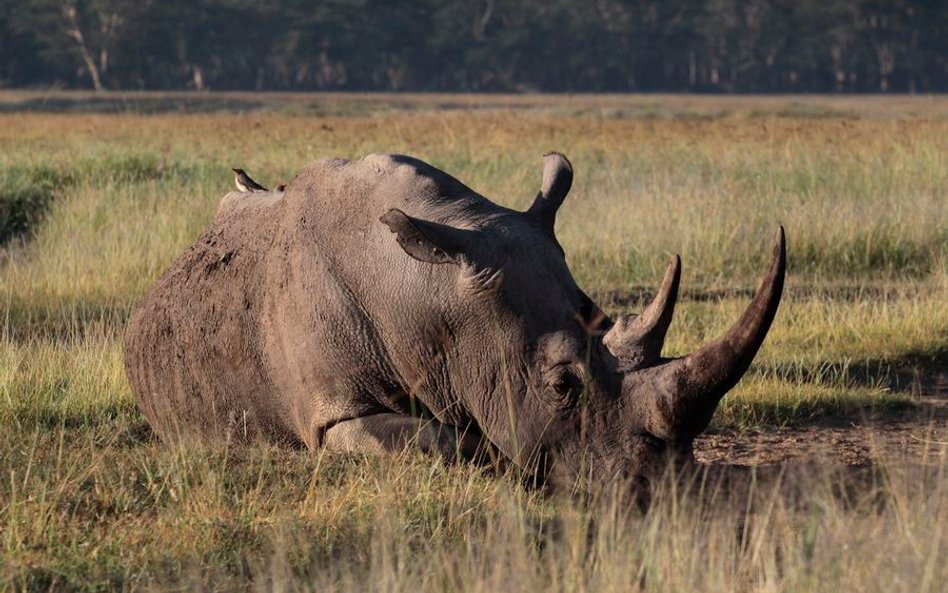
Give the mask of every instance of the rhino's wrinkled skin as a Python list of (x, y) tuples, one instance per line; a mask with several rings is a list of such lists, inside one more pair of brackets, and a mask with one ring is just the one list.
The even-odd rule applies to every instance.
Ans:
[(150, 289), (131, 319), (126, 336), (126, 369), (132, 389), (151, 426), (163, 437), (262, 438), (341, 450), (372, 452), (415, 446), (451, 457), (471, 455), (481, 444), (527, 470), (568, 486), (582, 476), (601, 483), (617, 477), (645, 478), (672, 452), (690, 457), (691, 442), (707, 425), (720, 398), (741, 378), (762, 342), (778, 306), (786, 263), (782, 229), (768, 274), (742, 319), (722, 338), (679, 360), (659, 356), (678, 290), (681, 263), (674, 257), (657, 297), (642, 315), (609, 320), (575, 283), (553, 233), (554, 217), (572, 182), (572, 170), (565, 156), (546, 154), (542, 189), (527, 213), (497, 206), (450, 176), (422, 162), (405, 156), (371, 155), (357, 161), (325, 160), (308, 164), (282, 194), (265, 193), (225, 198), (213, 224)]

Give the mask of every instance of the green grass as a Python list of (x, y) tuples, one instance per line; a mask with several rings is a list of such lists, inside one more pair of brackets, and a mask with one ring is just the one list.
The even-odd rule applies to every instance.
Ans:
[[(719, 408), (711, 430), (736, 433), (843, 418), (852, 421), (924, 405), (932, 378), (948, 367), (948, 110), (940, 97), (906, 108), (872, 99), (675, 99), (669, 108), (656, 98), (522, 98), (369, 97), (350, 108), (345, 97), (312, 98), (326, 109), (294, 97), (254, 98), (273, 112), (156, 115), (34, 114), (0, 115), (0, 472), (0, 590), (194, 589), (679, 591), (684, 590), (935, 590), (945, 579), (943, 525), (948, 524), (945, 445), (932, 442), (923, 465), (882, 462), (867, 484), (825, 468), (804, 476), (762, 478), (750, 494), (736, 487), (685, 493), (674, 479), (663, 483), (651, 509), (643, 514), (616, 492), (588, 502), (549, 497), (522, 487), (516, 479), (409, 454), (396, 462), (267, 447), (171, 448), (155, 441), (132, 399), (122, 368), (121, 334), (137, 298), (211, 220), (217, 201), (231, 186), (230, 166), (242, 166), (266, 184), (286, 182), (311, 158), (402, 151), (428, 160), (500, 203), (524, 209), (538, 189), (541, 153), (559, 148), (572, 158), (577, 176), (556, 228), (578, 282), (612, 314), (641, 310), (673, 252), (684, 257), (683, 296), (665, 348), (668, 355), (686, 353), (726, 329), (740, 314), (765, 267), (778, 223), (788, 230), (790, 276), (777, 320), (753, 368)], [(231, 106), (249, 98), (222, 97)]]

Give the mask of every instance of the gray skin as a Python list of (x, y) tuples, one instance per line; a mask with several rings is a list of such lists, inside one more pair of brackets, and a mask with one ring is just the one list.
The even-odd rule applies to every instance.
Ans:
[(743, 375), (764, 339), (779, 304), (785, 268), (785, 245), (781, 228), (768, 274), (743, 317), (722, 338), (681, 359), (662, 359), (661, 348), (672, 315), (680, 276), (680, 258), (673, 257), (658, 294), (643, 314), (611, 320), (577, 287), (553, 231), (556, 213), (572, 183), (572, 168), (564, 156), (546, 154), (542, 187), (529, 211), (523, 213), (496, 205), (448, 175), (416, 159), (395, 155), (370, 155), (358, 161), (332, 159), (309, 163), (284, 191), (225, 196), (213, 225), (151, 287), (131, 318), (126, 335), (126, 370), (134, 395), (152, 427), (163, 438), (263, 439), (341, 451), (375, 453), (415, 447), (454, 459), (490, 453), (556, 485), (647, 479), (674, 457), (689, 461), (693, 439), (706, 428), (718, 401)]

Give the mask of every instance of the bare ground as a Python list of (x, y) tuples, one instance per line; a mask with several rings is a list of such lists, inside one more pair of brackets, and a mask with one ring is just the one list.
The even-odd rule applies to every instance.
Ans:
[(932, 394), (920, 396), (916, 404), (908, 409), (888, 412), (884, 415), (859, 419), (847, 418), (828, 418), (810, 426), (780, 427), (738, 432), (705, 433), (695, 441), (695, 454), (699, 461), (715, 465), (764, 465), (816, 461), (859, 466), (888, 461), (901, 461), (932, 464), (948, 453), (948, 375), (940, 372), (936, 388)]

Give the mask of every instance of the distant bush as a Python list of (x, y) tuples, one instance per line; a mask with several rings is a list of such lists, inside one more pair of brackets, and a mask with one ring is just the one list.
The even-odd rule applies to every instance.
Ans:
[(29, 235), (40, 223), (51, 205), (66, 189), (87, 180), (99, 184), (104, 182), (135, 183), (175, 176), (188, 176), (192, 171), (151, 153), (114, 154), (110, 153), (85, 158), (70, 166), (58, 165), (19, 166), (0, 169), (0, 247), (16, 237)]
[(64, 176), (53, 168), (41, 166), (39, 167), (0, 169), (0, 245), (4, 245), (17, 236), (26, 234), (41, 221), (56, 193), (64, 184)]

